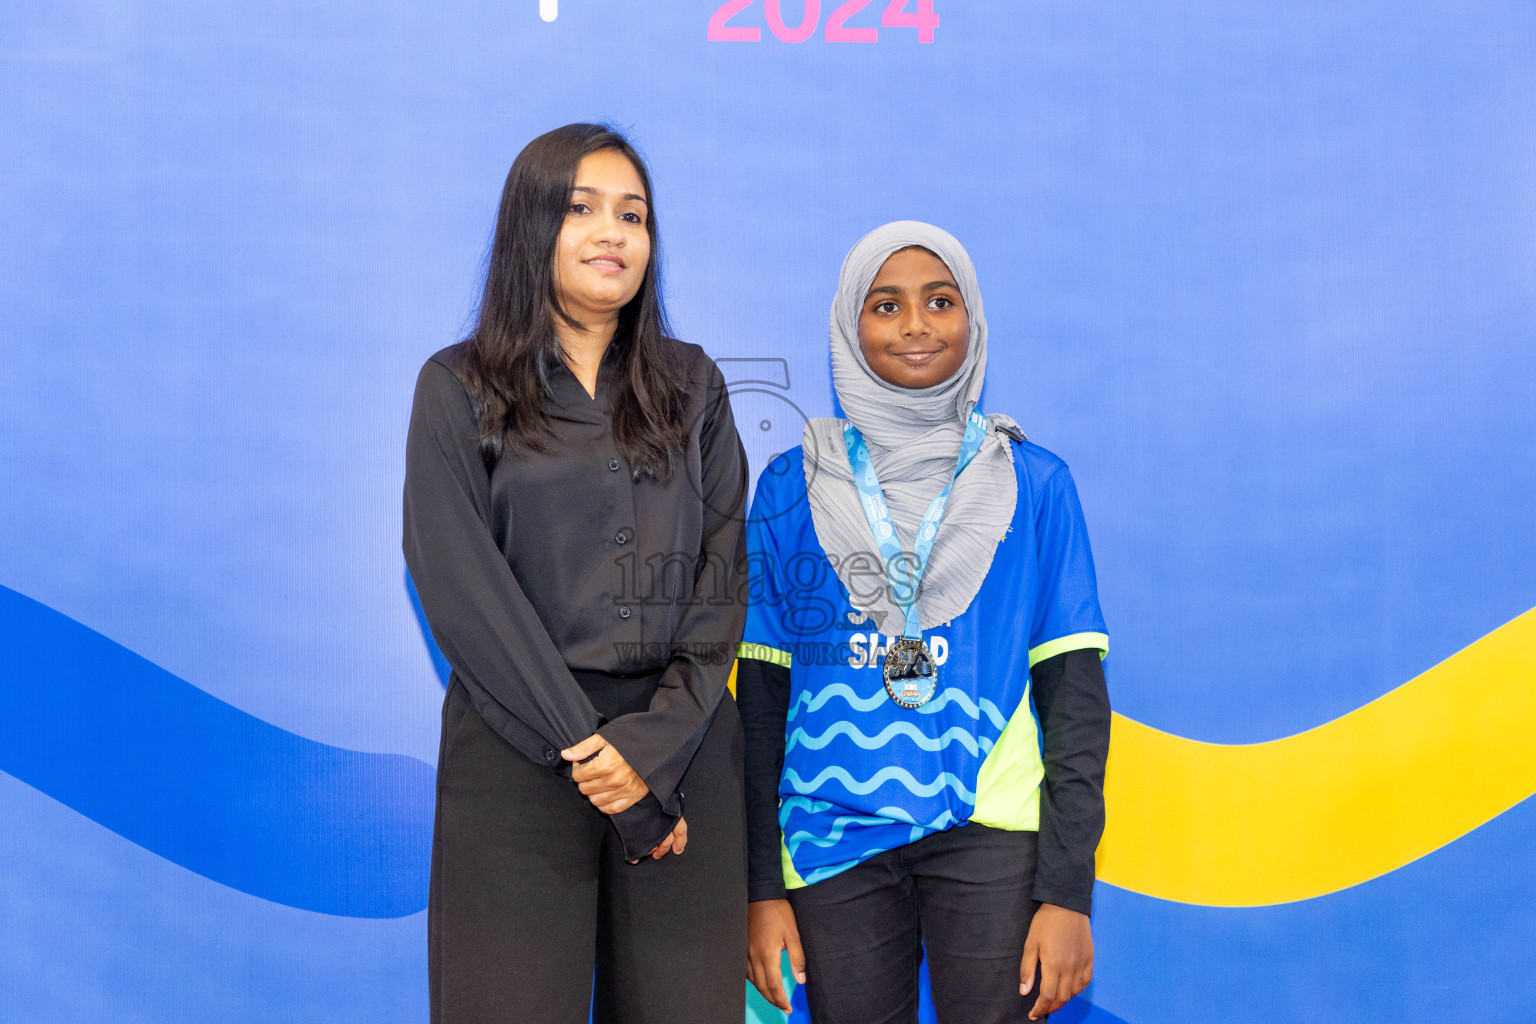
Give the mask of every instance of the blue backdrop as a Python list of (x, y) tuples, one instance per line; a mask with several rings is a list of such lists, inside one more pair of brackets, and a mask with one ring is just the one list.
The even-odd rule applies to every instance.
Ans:
[[(610, 119), (631, 130), (652, 165), (676, 333), (733, 363), (738, 417), (755, 467), (797, 439), (801, 417), (830, 414), (826, 316), (842, 254), (866, 230), (889, 219), (920, 218), (950, 228), (974, 254), (993, 335), (986, 405), (1071, 462), (1089, 519), (1114, 646), (1109, 681), (1118, 712), (1171, 734), (1230, 745), (1282, 738), (1351, 712), (1536, 606), (1536, 6), (1515, 0), (932, 2), (937, 28), (919, 28), (925, 4), (588, 0), (419, 3), (63, 0), (0, 10), (0, 699), (0, 1016), (16, 1021), (424, 1021), (426, 862), (441, 686), (399, 556), (399, 496), (410, 389), (423, 358), (464, 332), (506, 167), (527, 139), (568, 120)], [(1097, 981), (1065, 1017), (1130, 1022), (1534, 1020), (1536, 804), (1528, 800), (1420, 860), (1336, 894), (1263, 908), (1202, 907), (1099, 886)]]

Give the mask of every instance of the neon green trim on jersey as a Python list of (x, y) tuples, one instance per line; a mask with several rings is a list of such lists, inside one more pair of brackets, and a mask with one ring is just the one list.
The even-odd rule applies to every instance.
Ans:
[(780, 650), (761, 644), (743, 642), (739, 644), (738, 658), (743, 658), (764, 661), (786, 668), (791, 668), (792, 656), (790, 652)]
[[(1037, 831), (1039, 826), (1039, 787), (1044, 775), (1040, 751), (1038, 726), (1032, 709), (1030, 697), (1031, 687), (1027, 686), (1023, 697), (1009, 722), (983, 762), (978, 777), (976, 806), (969, 820), (1008, 831)], [(1102, 634), (1078, 634), (1078, 636), (1098, 636)]]
[(1098, 649), (1102, 657), (1107, 656), (1108, 638), (1106, 634), (1095, 632), (1083, 632), (1069, 635), (1048, 641), (1030, 650), (1028, 656), (1031, 669), (1041, 661), (1069, 651), (1085, 649)]
[(781, 857), (785, 889), (805, 888), (807, 884), (795, 869), (791, 856), (781, 834)]

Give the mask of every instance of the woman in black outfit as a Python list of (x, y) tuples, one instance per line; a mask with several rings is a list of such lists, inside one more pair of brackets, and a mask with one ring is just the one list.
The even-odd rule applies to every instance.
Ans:
[(603, 126), (575, 123), (545, 134), (522, 150), (506, 181), (477, 325), (469, 338), (434, 355), (420, 371), (409, 430), (404, 501), (404, 552), (428, 621), (453, 670), (443, 712), (428, 924), (432, 1021), (584, 1023), (591, 1008), (598, 1022), (725, 1022), (744, 1016), (745, 870), (741, 725), (726, 684), (743, 621), (745, 460), (719, 370), (700, 348), (668, 338), (657, 282), (657, 235), (647, 168), (624, 138)]

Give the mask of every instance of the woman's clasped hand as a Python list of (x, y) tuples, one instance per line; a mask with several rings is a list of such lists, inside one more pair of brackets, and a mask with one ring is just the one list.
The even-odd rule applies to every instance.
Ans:
[[(618, 751), (599, 734), (595, 734), (580, 743), (563, 751), (561, 756), (572, 763), (572, 778), (579, 790), (599, 810), (606, 814), (618, 814), (630, 808), (647, 794), (649, 788)], [(668, 853), (682, 854), (687, 842), (687, 822), (680, 818), (676, 826), (649, 854), (651, 860), (659, 859)]]

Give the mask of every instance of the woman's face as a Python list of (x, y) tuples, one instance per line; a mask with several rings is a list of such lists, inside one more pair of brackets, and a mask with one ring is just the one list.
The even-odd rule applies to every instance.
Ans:
[(868, 366), (884, 381), (904, 388), (919, 389), (945, 382), (957, 372), (966, 358), (970, 337), (968, 312), (948, 266), (926, 250), (911, 248), (895, 252), (883, 263), (864, 300), (858, 325), (860, 347)]
[(563, 310), (579, 322), (589, 324), (611, 320), (640, 290), (652, 247), (646, 226), (650, 208), (639, 175), (630, 161), (618, 150), (604, 149), (584, 157), (579, 165), (554, 257), (554, 280)]

